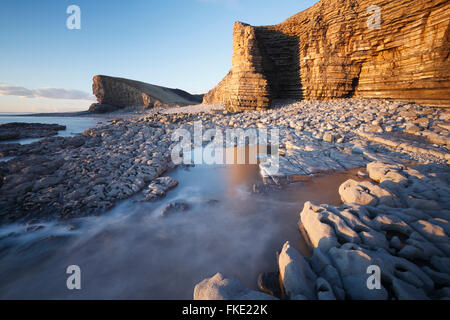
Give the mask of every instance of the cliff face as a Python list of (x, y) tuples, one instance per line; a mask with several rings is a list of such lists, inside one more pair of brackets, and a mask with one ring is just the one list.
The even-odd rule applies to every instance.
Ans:
[(225, 77), (215, 88), (211, 90), (206, 94), (204, 96), (203, 100), (203, 104), (213, 104), (219, 102), (219, 103), (224, 102), (223, 100), (227, 94), (226, 90), (227, 90), (229, 83), (231, 79), (232, 71), (230, 71)]
[[(442, 106), (450, 106), (450, 41), (449, 37), (450, 13), (450, 2), (445, 0), (323, 0), (312, 7), (275, 26), (254, 27), (238, 22), (234, 24), (232, 69), (225, 79), (204, 98), (207, 103), (225, 102), (230, 110), (268, 108), (273, 99), (282, 98), (303, 99), (327, 99), (349, 97), (388, 98)], [(377, 6), (381, 15), (379, 27), (373, 24), (376, 20), (375, 12), (369, 9), (373, 6)]]
[(131, 106), (136, 106), (149, 108), (153, 107), (174, 106), (183, 106), (201, 103), (203, 95), (192, 95), (180, 89), (172, 89), (126, 79), (98, 75), (93, 78), (93, 93), (97, 98), (99, 105), (108, 105), (120, 108)]

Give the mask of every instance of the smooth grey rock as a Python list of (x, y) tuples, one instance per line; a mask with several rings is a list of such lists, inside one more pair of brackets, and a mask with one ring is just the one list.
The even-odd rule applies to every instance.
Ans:
[(382, 214), (380, 214), (376, 216), (376, 217), (373, 221), (373, 225), (376, 229), (386, 231), (392, 231), (399, 232), (403, 234), (407, 235), (411, 234), (413, 230), (409, 227), (407, 223), (406, 223), (396, 215)]
[(390, 241), (390, 245), (397, 250), (400, 250), (402, 247), (402, 243), (398, 237), (397, 236), (393, 236), (395, 237), (392, 237)]
[(399, 279), (394, 278), (392, 282), (392, 287), (395, 295), (397, 299), (402, 300), (429, 300), (429, 298), (422, 289), (417, 288)]
[(261, 273), (258, 277), (258, 288), (260, 291), (268, 294), (275, 297), (280, 298), (282, 297), (282, 290), (280, 286), (280, 276), (278, 272), (271, 272), (269, 273)]
[(431, 263), (434, 268), (435, 268), (440, 272), (450, 274), (450, 258), (448, 257), (441, 257), (433, 256), (431, 259)]
[(434, 281), (434, 283), (440, 286), (450, 286), (450, 274), (439, 272), (433, 270), (427, 266), (425, 266), (422, 268), (427, 275)]
[(292, 297), (291, 296), (290, 300), (301, 301), (306, 301), (311, 300), (306, 297), (302, 295), (297, 295)]
[(420, 259), (423, 257), (424, 253), (422, 250), (414, 246), (408, 244), (404, 246), (397, 254), (399, 257), (403, 257), (412, 260)]
[(313, 247), (317, 247), (321, 248), (325, 253), (331, 248), (339, 245), (336, 235), (333, 229), (329, 225), (322, 222), (321, 219), (323, 219), (321, 212), (326, 210), (324, 208), (320, 207), (312, 202), (306, 202), (302, 211), (300, 215), (300, 219), (299, 223), (306, 231)]
[(315, 273), (320, 275), (324, 270), (325, 268), (331, 264), (331, 260), (329, 258), (319, 247), (313, 249), (313, 253), (311, 258), (310, 259), (310, 264), (312, 268)]
[(338, 238), (348, 242), (356, 243), (360, 243), (361, 240), (357, 233), (348, 226), (345, 221), (338, 215), (333, 212), (331, 207), (321, 206), (325, 209), (319, 211), (321, 221), (333, 227), (334, 231)]
[(427, 239), (433, 242), (450, 242), (450, 240), (444, 229), (440, 226), (429, 221), (419, 220), (419, 221), (412, 223), (411, 226), (418, 232)]
[(407, 198), (407, 203), (409, 207), (424, 210), (440, 210), (442, 209), (437, 201), (433, 200), (423, 199), (414, 197), (413, 195), (409, 195)]
[(362, 244), (371, 249), (375, 249), (382, 248), (388, 249), (389, 247), (389, 243), (386, 238), (384, 234), (385, 233), (378, 232), (374, 230), (370, 230), (368, 231), (364, 231), (359, 233), (359, 237), (361, 238), (362, 242)]
[(290, 246), (288, 241), (284, 245), (278, 258), (278, 264), (280, 273), (280, 277), (284, 288), (285, 294), (290, 297), (301, 295), (313, 300), (317, 299), (314, 287), (316, 278), (315, 274), (311, 269), (308, 262), (305, 259), (297, 250)]
[(382, 183), (387, 180), (397, 183), (401, 184), (403, 186), (407, 186), (408, 179), (404, 175), (400, 173), (403, 167), (399, 165), (386, 164), (379, 162), (372, 162), (367, 165), (367, 171), (371, 179), (380, 183)]
[(218, 273), (214, 276), (204, 280), (195, 286), (194, 291), (194, 300), (277, 300), (277, 298), (261, 292), (249, 290), (238, 280), (231, 278), (225, 278), (222, 274)]
[(369, 205), (376, 206), (378, 203), (378, 198), (370, 193), (369, 189), (364, 187), (357, 182), (353, 180), (348, 180), (340, 186), (339, 191), (341, 198), (344, 203), (353, 203), (365, 205)]
[(385, 288), (383, 287), (379, 290), (370, 290), (367, 286), (367, 279), (371, 276), (366, 273), (369, 266), (378, 264), (380, 262), (374, 260), (373, 258), (356, 247), (355, 249), (335, 248), (331, 248), (329, 253), (342, 278), (344, 289), (350, 298), (356, 300), (385, 300), (388, 298), (388, 294)]
[(333, 290), (330, 284), (323, 278), (318, 278), (316, 281), (316, 288), (317, 296), (319, 300), (336, 300), (336, 298), (333, 292)]
[(427, 220), (432, 224), (440, 226), (443, 229), (447, 236), (450, 235), (450, 225), (449, 221), (443, 218), (435, 218)]
[(343, 289), (343, 283), (341, 278), (337, 269), (330, 264), (325, 267), (325, 269), (320, 274), (320, 276), (324, 278), (332, 285), (334, 294), (336, 298), (340, 300), (344, 300), (345, 298), (345, 292)]
[(350, 179), (342, 184), (339, 189), (339, 193), (343, 202), (346, 203), (354, 203), (364, 205), (377, 206), (378, 204), (387, 206), (392, 207), (399, 207), (399, 202), (392, 193), (387, 190), (380, 187), (368, 181), (358, 182), (354, 180)]
[(369, 232), (371, 229), (367, 224), (363, 223), (357, 215), (351, 212), (351, 209), (347, 208), (345, 208), (339, 212), (339, 216), (343, 219), (350, 228), (356, 232), (360, 232), (365, 231)]
[(384, 250), (379, 248), (379, 250), (370, 252), (371, 256), (379, 261), (380, 265), (379, 265), (384, 275), (392, 280), (394, 278), (400, 278), (405, 281), (424, 290), (427, 293), (434, 289), (434, 284), (431, 278), (420, 268), (409, 260), (399, 257), (392, 255)]

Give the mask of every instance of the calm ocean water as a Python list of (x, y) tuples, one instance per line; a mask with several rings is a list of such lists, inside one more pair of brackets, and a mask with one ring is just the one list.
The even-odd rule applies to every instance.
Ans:
[[(19, 114), (9, 113), (0, 113), (0, 125), (3, 124), (13, 122), (35, 123), (54, 124), (64, 125), (68, 128), (66, 130), (58, 132), (58, 136), (72, 136), (82, 132), (87, 129), (91, 128), (96, 127), (99, 122), (103, 123), (107, 123), (107, 119), (99, 117), (36, 117), (31, 115), (29, 116), (19, 116)], [(9, 143), (19, 143), (23, 144), (30, 143), (40, 140), (39, 138), (32, 138), (30, 139), (22, 139), (16, 140), (0, 141), (0, 144)]]

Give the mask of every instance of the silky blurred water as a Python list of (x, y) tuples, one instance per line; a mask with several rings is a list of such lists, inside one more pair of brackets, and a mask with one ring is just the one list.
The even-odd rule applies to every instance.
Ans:
[[(339, 204), (338, 186), (349, 178), (350, 174), (336, 174), (317, 177), (308, 182), (291, 184), (282, 189), (260, 194), (252, 193), (253, 184), (261, 181), (257, 165), (233, 165), (229, 166), (200, 166), (176, 169), (168, 174), (180, 182), (179, 186), (168, 193), (166, 198), (154, 203), (143, 203), (134, 201), (140, 196), (122, 202), (110, 212), (102, 216), (85, 218), (63, 223), (57, 222), (43, 225), (41, 230), (24, 232), (25, 225), (13, 225), (0, 228), (0, 299), (192, 299), (194, 286), (205, 278), (221, 272), (227, 276), (238, 278), (249, 288), (256, 289), (258, 273), (277, 270), (276, 252), (280, 250), (286, 240), (306, 255), (307, 249), (297, 228), (297, 222), (305, 201), (310, 200), (332, 204)], [(66, 268), (70, 265), (78, 265), (81, 269), (82, 290), (69, 291), (66, 287)], [(162, 217), (162, 210), (172, 201), (183, 201), (189, 203), (191, 209)]]

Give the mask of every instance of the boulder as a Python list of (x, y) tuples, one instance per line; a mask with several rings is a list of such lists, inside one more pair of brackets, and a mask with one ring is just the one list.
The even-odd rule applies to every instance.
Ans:
[(355, 300), (385, 300), (388, 298), (388, 294), (386, 290), (383, 286), (378, 290), (370, 290), (367, 285), (367, 281), (370, 275), (367, 274), (368, 267), (372, 265), (376, 265), (380, 263), (365, 252), (356, 246), (357, 247), (343, 248), (334, 248), (330, 249), (329, 253), (332, 260), (342, 278), (344, 289), (349, 298)]
[(174, 201), (176, 202), (172, 202), (165, 207), (162, 212), (161, 215), (165, 217), (177, 212), (186, 211), (190, 209), (190, 207), (189, 203), (181, 201)]
[(316, 282), (316, 288), (317, 296), (319, 300), (336, 300), (336, 298), (334, 294), (331, 286), (328, 282), (328, 281), (323, 278), (318, 278)]
[(435, 268), (440, 272), (450, 274), (450, 258), (448, 257), (439, 257), (433, 256), (431, 259), (431, 263), (434, 268)]
[(144, 190), (143, 194), (144, 196), (142, 201), (154, 201), (165, 196), (167, 191), (174, 188), (178, 185), (178, 181), (176, 179), (169, 177), (159, 177), (152, 181), (152, 183)]
[(261, 292), (249, 290), (238, 280), (231, 278), (226, 278), (220, 273), (218, 273), (210, 278), (204, 280), (195, 286), (194, 291), (194, 300), (277, 300), (277, 298)]
[(398, 203), (392, 194), (388, 191), (370, 182), (365, 181), (363, 182), (357, 182), (351, 179), (342, 184), (339, 189), (339, 193), (343, 202), (347, 204), (353, 203), (357, 204), (375, 206), (379, 204), (396, 207)]
[(282, 295), (282, 291), (280, 285), (280, 276), (278, 272), (270, 272), (266, 273), (261, 273), (258, 277), (258, 288), (259, 290), (272, 296), (280, 298)]
[(324, 211), (324, 209), (311, 202), (306, 202), (302, 211), (300, 215), (300, 219), (299, 224), (300, 229), (304, 228), (311, 243), (314, 248), (319, 247), (325, 252), (326, 252), (331, 248), (339, 245), (335, 231), (327, 224), (322, 222), (322, 216), (321, 211)]
[(308, 299), (313, 300), (317, 299), (316, 292), (314, 287), (316, 279), (316, 276), (305, 259), (297, 250), (290, 246), (290, 242), (286, 242), (283, 247), (281, 253), (279, 254), (278, 261), (280, 276), (284, 289), (285, 294), (289, 297), (292, 297), (300, 295), (305, 297)]
[(406, 186), (408, 180), (406, 176), (400, 172), (403, 167), (399, 165), (386, 164), (379, 162), (372, 162), (367, 165), (367, 171), (371, 179), (380, 183), (381, 183), (387, 180), (391, 181), (395, 183), (400, 183), (404, 186)]
[(376, 206), (378, 203), (378, 198), (370, 193), (370, 190), (357, 182), (353, 180), (348, 180), (340, 186), (339, 191), (341, 198), (344, 203), (354, 203), (364, 205), (369, 205)]
[(422, 289), (417, 288), (399, 279), (394, 278), (392, 282), (392, 287), (397, 299), (402, 300), (429, 300), (429, 298)]

